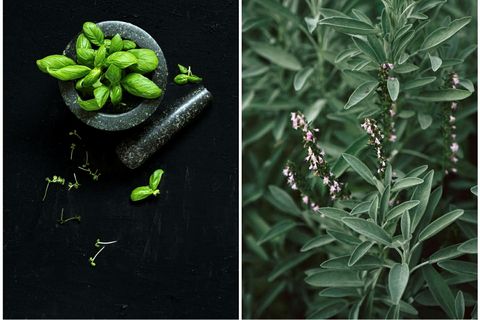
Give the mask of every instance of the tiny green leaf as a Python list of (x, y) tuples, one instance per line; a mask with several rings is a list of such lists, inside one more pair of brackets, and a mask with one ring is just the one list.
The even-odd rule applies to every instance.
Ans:
[(115, 52), (120, 51), (123, 49), (123, 41), (120, 35), (118, 33), (111, 39), (111, 43), (109, 49), (109, 53), (111, 54)]
[(179, 68), (179, 72), (183, 74), (187, 74), (188, 72), (188, 68), (180, 64), (177, 64), (178, 68)]
[(136, 43), (130, 40), (124, 40), (122, 41), (123, 43), (123, 50), (130, 50), (136, 48)]
[(88, 40), (92, 43), (98, 46), (102, 45), (104, 41), (104, 34), (102, 30), (94, 23), (90, 22), (85, 22), (83, 25), (83, 33)]
[(162, 95), (162, 91), (154, 82), (142, 75), (137, 73), (130, 73), (121, 81), (122, 87), (126, 90), (131, 94), (136, 96), (148, 99), (156, 99)]
[(149, 187), (147, 186), (136, 187), (131, 193), (130, 198), (133, 201), (139, 201), (144, 199), (153, 194), (154, 191)]
[(109, 96), (109, 91), (110, 91), (108, 87), (104, 85), (103, 85), (94, 89), (94, 96), (97, 103), (97, 104), (100, 108), (104, 106)]
[(165, 172), (161, 169), (156, 169), (151, 175), (149, 179), (149, 185), (152, 190), (156, 190), (157, 189), (160, 182), (163, 174)]
[(193, 83), (198, 83), (202, 81), (203, 80), (202, 78), (195, 75), (186, 76), (188, 77), (188, 82)]
[(188, 83), (189, 77), (188, 75), (184, 74), (177, 74), (179, 75), (175, 76), (174, 81), (176, 84), (181, 85)]
[(122, 88), (120, 84), (112, 84), (110, 90), (110, 98), (113, 105), (116, 105), (120, 103), (122, 99), (123, 93), (123, 92)]
[(36, 61), (36, 63), (38, 67), (41, 71), (45, 73), (49, 73), (47, 69), (54, 70), (55, 70), (63, 68), (67, 66), (74, 65), (76, 65), (75, 61), (63, 55), (51, 55)]
[(313, 68), (304, 68), (296, 73), (294, 79), (294, 88), (296, 91), (300, 91), (303, 87), (314, 70)]
[(422, 130), (429, 128), (433, 121), (433, 119), (429, 114), (421, 113), (419, 112), (417, 115), (418, 121)]
[(408, 283), (409, 277), (409, 269), (408, 265), (404, 263), (400, 264), (401, 263), (396, 263), (391, 269), (389, 273), (388, 280), (388, 286), (392, 302), (396, 305), (398, 305)]
[(443, 62), (441, 58), (437, 56), (433, 56), (429, 54), (429, 57), (432, 69), (435, 72), (441, 67), (442, 63)]
[(378, 81), (369, 81), (362, 84), (357, 88), (355, 90), (351, 95), (347, 103), (344, 107), (344, 109), (349, 109), (362, 101), (369, 96), (371, 92), (372, 92), (376, 89), (378, 85)]

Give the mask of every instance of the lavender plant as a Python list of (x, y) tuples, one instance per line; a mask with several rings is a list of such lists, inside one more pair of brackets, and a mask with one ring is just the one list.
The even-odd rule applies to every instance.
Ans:
[(476, 13), (476, 3), (438, 0), (329, 1), (328, 0), (246, 1), (244, 7), (243, 98), (243, 173), (243, 307), (244, 317), (289, 318), (453, 318), (476, 317), (477, 244), (476, 223), (476, 133), (474, 85), (476, 78), (475, 40), (477, 18), (466, 15)]

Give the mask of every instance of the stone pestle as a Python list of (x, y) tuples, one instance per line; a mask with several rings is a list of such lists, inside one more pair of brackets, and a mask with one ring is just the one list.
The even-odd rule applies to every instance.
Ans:
[(171, 139), (174, 134), (194, 119), (206, 106), (212, 99), (211, 93), (201, 85), (185, 96), (176, 100), (172, 103), (165, 106), (155, 114), (142, 126), (139, 133), (132, 137), (120, 142), (116, 149), (117, 154), (122, 163), (130, 169), (134, 169), (140, 166), (158, 150)]

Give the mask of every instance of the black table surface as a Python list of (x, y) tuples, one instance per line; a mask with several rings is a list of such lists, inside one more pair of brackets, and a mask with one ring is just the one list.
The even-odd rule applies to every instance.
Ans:
[[(4, 186), (4, 285), (4, 318), (238, 318), (238, 3), (233, 0), (205, 1), (104, 1), (98, 0), (66, 1), (18, 1), (4, 2)], [(115, 144), (130, 132), (106, 133), (85, 126), (69, 112), (59, 93), (57, 81), (36, 69), (35, 60), (51, 54), (61, 53), (70, 39), (80, 31), (83, 21), (123, 20), (139, 26), (155, 38), (164, 52), (170, 72), (164, 102), (168, 102), (188, 92), (193, 87), (173, 85), (172, 81), (178, 63), (192, 66), (194, 73), (204, 77), (204, 85), (213, 93), (214, 101), (195, 121), (185, 128), (138, 170), (129, 170), (121, 164), (114, 153)], [(165, 169), (159, 197), (139, 203), (130, 203), (129, 194), (134, 187), (147, 184), (149, 175), (157, 168)], [(71, 181), (75, 172), (81, 185), (78, 190), (68, 191), (51, 184), (45, 202), (41, 201), (48, 176), (59, 175)], [(98, 250), (93, 246), (97, 238), (107, 241), (118, 240), (116, 244), (107, 247), (98, 257), (96, 267), (91, 267), (87, 259)], [(83, 163), (86, 149), (91, 167), (100, 169), (101, 175), (97, 182), (76, 167)], [(63, 207), (66, 217), (81, 215), (81, 222), (56, 223)], [(73, 128), (82, 136), (81, 142), (68, 134)], [(76, 143), (72, 162), (70, 158), (70, 143)]]

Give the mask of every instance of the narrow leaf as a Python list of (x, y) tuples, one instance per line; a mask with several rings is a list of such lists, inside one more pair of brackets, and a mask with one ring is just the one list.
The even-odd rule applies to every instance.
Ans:
[(396, 263), (391, 269), (389, 273), (388, 280), (388, 286), (392, 302), (396, 305), (398, 305), (408, 283), (409, 277), (409, 268), (407, 264), (403, 263), (404, 264)]
[(418, 88), (429, 84), (435, 81), (436, 79), (436, 77), (427, 77), (423, 78), (419, 78), (414, 80), (409, 81), (402, 85), (402, 90), (409, 90)]
[(365, 241), (356, 247), (352, 253), (349, 259), (348, 264), (349, 267), (353, 266), (359, 260), (364, 256), (373, 245), (373, 243), (368, 241)]
[(253, 51), (262, 57), (273, 63), (282, 67), (289, 70), (297, 71), (302, 68), (301, 64), (297, 58), (288, 52), (281, 48), (277, 47), (267, 44), (256, 42), (250, 44)]
[(389, 210), (386, 215), (386, 221), (389, 221), (403, 214), (404, 212), (413, 208), (420, 204), (420, 201), (416, 200), (411, 200), (402, 203)]
[(372, 92), (376, 89), (378, 85), (378, 81), (369, 81), (360, 85), (351, 95), (347, 103), (344, 107), (344, 109), (349, 109), (362, 101), (369, 96), (371, 92)]
[(453, 295), (448, 286), (444, 280), (438, 272), (432, 267), (432, 266), (428, 265), (422, 268), (423, 274), (428, 286), (430, 291), (435, 299), (439, 305), (446, 313), (451, 319), (455, 318), (455, 301)]
[(301, 248), (300, 252), (305, 252), (325, 245), (330, 243), (334, 241), (335, 239), (329, 235), (321, 235), (314, 238), (309, 241)]
[(400, 179), (395, 182), (391, 191), (394, 192), (395, 192), (421, 184), (425, 181), (421, 179), (413, 177), (409, 177), (401, 179)]
[(279, 222), (273, 226), (259, 239), (258, 244), (262, 244), (277, 237), (286, 233), (292, 229), (297, 225), (296, 223), (290, 220), (285, 220)]
[(428, 91), (422, 92), (420, 96), (415, 97), (416, 99), (424, 101), (433, 102), (441, 102), (446, 101), (444, 102), (457, 101), (462, 100), (467, 98), (473, 93), (466, 90), (456, 89), (442, 89), (444, 90)]
[(385, 245), (390, 246), (392, 241), (391, 236), (384, 230), (373, 222), (369, 221), (359, 218), (349, 217), (351, 218), (347, 218), (341, 219), (345, 224), (353, 230), (377, 242)]
[(421, 50), (427, 50), (437, 46), (446, 41), (454, 35), (465, 26), (470, 23), (472, 17), (465, 17), (453, 21), (446, 27), (438, 28), (426, 37), (421, 47)]
[(376, 31), (371, 25), (362, 21), (350, 18), (342, 17), (329, 17), (331, 18), (326, 18), (319, 21), (319, 25), (324, 25), (329, 26), (335, 29), (336, 31), (347, 34), (360, 35), (366, 35), (375, 33)]
[(352, 155), (344, 153), (345, 154), (342, 154), (343, 157), (354, 171), (358, 173), (366, 182), (374, 186), (376, 186), (375, 182), (374, 181), (374, 177), (369, 168), (361, 161), (356, 157)]
[(460, 209), (457, 209), (445, 214), (428, 225), (419, 235), (419, 241), (424, 241), (441, 231), (445, 228), (452, 223), (464, 213), (464, 211)]
[(341, 270), (343, 271), (336, 270), (332, 270), (328, 269), (326, 270), (322, 270), (313, 274), (312, 274), (305, 279), (305, 282), (310, 285), (316, 287), (360, 287), (364, 285), (363, 281), (359, 277), (358, 272), (349, 271)]

